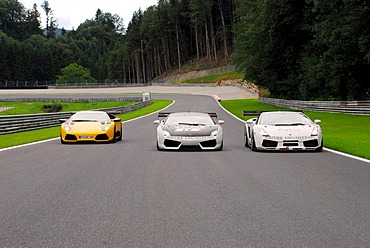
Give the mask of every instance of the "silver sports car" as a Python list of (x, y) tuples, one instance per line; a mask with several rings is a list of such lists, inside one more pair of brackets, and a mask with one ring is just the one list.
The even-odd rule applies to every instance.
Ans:
[(244, 111), (244, 116), (251, 115), (259, 115), (259, 117), (247, 120), (244, 130), (244, 142), (246, 147), (250, 147), (253, 151), (260, 150), (312, 150), (321, 151), (323, 148), (323, 139), (321, 126), (317, 125), (322, 122), (318, 120), (313, 121), (302, 112), (284, 111), (280, 111), (264, 112), (260, 113)]
[(164, 119), (154, 121), (154, 124), (158, 124), (157, 131), (157, 150), (186, 150), (190, 149), (213, 150), (223, 150), (223, 128), (219, 125), (225, 122), (222, 120), (217, 120), (217, 115), (214, 113), (188, 112), (165, 113), (161, 112), (157, 116)]

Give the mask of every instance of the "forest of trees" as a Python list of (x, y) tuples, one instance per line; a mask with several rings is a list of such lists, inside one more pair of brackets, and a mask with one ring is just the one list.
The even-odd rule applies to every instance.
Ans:
[[(123, 20), (119, 16), (97, 10), (94, 18), (88, 19), (75, 30), (62, 30), (58, 33), (58, 22), (53, 16), (53, 7), (46, 1), (28, 10), (17, 0), (0, 0), (0, 81), (41, 81), (62, 79), (62, 69), (72, 65), (76, 68), (85, 68), (92, 73), (90, 77), (99, 81), (110, 80), (117, 80), (123, 83), (147, 83), (154, 78), (177, 68), (181, 68), (191, 61), (205, 61), (232, 63), (240, 70), (245, 72), (245, 79), (269, 90), (273, 97), (296, 99), (337, 100), (369, 100), (370, 82), (370, 1), (366, 0), (175, 0), (159, 0), (157, 5), (135, 12), (127, 27), (123, 27)], [(41, 29), (40, 10), (47, 15), (46, 27)]]
[(274, 97), (294, 99), (341, 100), (352, 100), (369, 99), (370, 81), (370, 1), (364, 0), (257, 0), (235, 0), (238, 19), (235, 24), (235, 46), (234, 61), (245, 73), (247, 79), (270, 90)]

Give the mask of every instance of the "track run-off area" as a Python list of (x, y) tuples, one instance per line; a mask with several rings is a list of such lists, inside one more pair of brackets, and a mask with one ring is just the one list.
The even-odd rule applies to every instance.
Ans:
[(156, 113), (123, 124), (123, 141), (112, 144), (82, 144), (62, 145), (58, 139), (0, 151), (0, 243), (2, 247), (368, 247), (370, 243), (370, 163), (328, 151), (318, 152), (253, 152), (243, 145), (243, 129), (244, 123), (225, 111), (211, 95), (219, 95), (221, 99), (252, 98), (247, 92), (235, 87), (151, 87), (145, 88), (130, 88), (18, 91), (0, 91), (0, 98), (45, 97), (115, 97), (130, 93), (151, 91), (153, 99), (171, 99), (175, 102), (165, 110), (169, 112), (188, 111), (217, 112), (219, 119), (224, 120), (224, 149), (220, 151), (156, 151), (156, 127), (152, 122), (158, 118)]

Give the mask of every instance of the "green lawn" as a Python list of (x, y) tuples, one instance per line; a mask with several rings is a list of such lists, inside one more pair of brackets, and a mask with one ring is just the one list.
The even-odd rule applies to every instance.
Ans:
[[(321, 126), (323, 130), (324, 140), (324, 146), (332, 149), (365, 158), (370, 160), (370, 116), (366, 116), (320, 112), (304, 111), (312, 120), (319, 119), (322, 121)], [(244, 99), (242, 100), (227, 100), (220, 102), (224, 107), (232, 113), (242, 119), (246, 120), (252, 117), (249, 116), (245, 117), (242, 116), (242, 110), (256, 110), (265, 111), (282, 110), (284, 109), (270, 105), (258, 103), (258, 99)]]
[[(60, 127), (51, 127), (53, 128), (48, 128), (18, 133), (0, 135), (0, 149), (23, 144), (54, 138), (59, 137), (60, 133)], [(118, 116), (124, 121), (128, 120), (154, 112), (163, 109), (173, 102), (170, 100), (153, 100), (152, 104), (143, 108), (127, 113)], [(85, 109), (91, 109), (91, 103), (85, 103)], [(106, 102), (105, 105), (97, 108), (104, 108), (109, 107)], [(69, 111), (76, 111), (76, 109), (72, 109)], [(122, 106), (122, 101), (118, 106)], [(97, 105), (93, 104), (94, 108)], [(115, 105), (111, 107), (116, 107)], [(123, 103), (124, 105), (127, 103)]]

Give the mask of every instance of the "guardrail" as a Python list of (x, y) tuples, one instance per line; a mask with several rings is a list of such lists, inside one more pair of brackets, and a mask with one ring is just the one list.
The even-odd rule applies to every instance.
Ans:
[(301, 109), (326, 112), (343, 113), (353, 114), (360, 115), (370, 115), (370, 101), (307, 101), (293, 100), (289, 100), (270, 98), (266, 98), (260, 97), (259, 100), (260, 103), (270, 104), (286, 108)]
[(134, 87), (145, 86), (149, 85), (141, 82), (140, 83), (132, 82), (127, 82), (124, 80), (109, 80), (99, 81), (87, 82), (89, 81), (81, 82), (83, 81), (75, 82), (67, 82), (45, 81), (0, 81), (0, 89), (36, 89), (59, 88), (91, 88), (126, 87)]
[(133, 96), (121, 98), (92, 98), (88, 97), (84, 98), (3, 98), (2, 97), (1, 102), (54, 102), (52, 103), (61, 102), (78, 102), (82, 103), (89, 102), (124, 102), (131, 101), (136, 102), (143, 101), (143, 96), (137, 95), (139, 96)]
[[(59, 119), (65, 119), (69, 117), (76, 112), (62, 112), (58, 113), (50, 113), (40, 114), (22, 115), (0, 116), (0, 134), (8, 134), (17, 132), (34, 130), (43, 128), (56, 126), (60, 125)], [(152, 99), (140, 102), (132, 105), (112, 108), (97, 109), (103, 111), (117, 111), (125, 113), (144, 107), (152, 103)]]

